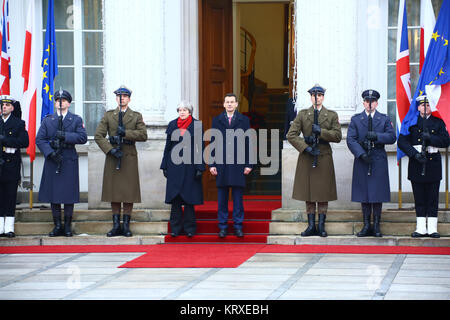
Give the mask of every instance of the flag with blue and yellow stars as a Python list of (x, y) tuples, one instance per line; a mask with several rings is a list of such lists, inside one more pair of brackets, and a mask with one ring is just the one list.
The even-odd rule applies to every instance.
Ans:
[(54, 4), (53, 0), (48, 0), (47, 21), (45, 39), (43, 50), (42, 66), (43, 70), (42, 93), (42, 104), (41, 121), (47, 114), (53, 114), (54, 102), (53, 104), (54, 84), (54, 79), (58, 73), (57, 55), (55, 33)]
[[(400, 134), (409, 135), (409, 127), (415, 125), (417, 121), (419, 113), (416, 103), (416, 98), (422, 95), (426, 95), (428, 99), (433, 115), (440, 117), (446, 124), (448, 129), (450, 124), (450, 106), (448, 102), (450, 98), (450, 51), (449, 47), (450, 31), (450, 0), (443, 0), (426, 55), (422, 71), (420, 75), (417, 87), (408, 112), (405, 117), (402, 123)], [(405, 155), (403, 152), (398, 152), (398, 159)]]

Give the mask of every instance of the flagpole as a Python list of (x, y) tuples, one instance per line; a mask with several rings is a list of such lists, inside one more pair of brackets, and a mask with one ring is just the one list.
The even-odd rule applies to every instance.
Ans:
[(402, 158), (400, 158), (398, 164), (398, 169), (399, 167), (398, 173), (399, 171), (398, 178), (398, 209), (402, 209)]
[(33, 207), (33, 163), (35, 162), (31, 161), (31, 156), (30, 158), (30, 182), (29, 199), (29, 205), (30, 211)]
[(449, 207), (449, 202), (448, 185), (449, 187), (448, 178), (448, 148), (446, 148), (445, 153), (445, 179), (446, 177), (445, 186), (445, 208), (448, 209)]

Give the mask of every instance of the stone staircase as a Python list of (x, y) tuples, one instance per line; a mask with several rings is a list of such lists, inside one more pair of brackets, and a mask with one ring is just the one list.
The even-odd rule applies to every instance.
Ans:
[[(315, 244), (338, 245), (383, 245), (394, 246), (398, 245), (411, 246), (450, 246), (450, 211), (440, 211), (438, 229), (441, 235), (440, 239), (423, 238), (419, 239), (411, 239), (410, 234), (415, 230), (415, 214), (413, 210), (384, 210), (381, 224), (382, 238), (369, 237), (365, 238), (357, 238), (356, 234), (362, 227), (360, 210), (330, 210), (327, 215), (326, 229), (329, 235), (327, 238), (314, 237), (301, 237), (300, 233), (307, 227), (307, 219), (306, 214), (297, 210), (278, 209), (273, 211), (269, 229), (268, 244)], [(130, 244), (151, 244), (164, 243), (164, 239), (168, 232), (169, 210), (156, 210), (152, 209), (134, 210), (132, 218), (131, 229), (134, 236), (129, 238), (123, 237), (107, 238), (106, 233), (112, 228), (111, 214), (110, 210), (91, 210), (75, 208), (74, 219), (72, 226), (75, 235), (71, 238), (61, 237), (51, 238), (47, 236), (53, 227), (52, 217), (49, 209), (17, 209), (15, 227), (16, 237), (11, 239), (7, 238), (0, 238), (0, 246), (19, 245), (107, 245)]]

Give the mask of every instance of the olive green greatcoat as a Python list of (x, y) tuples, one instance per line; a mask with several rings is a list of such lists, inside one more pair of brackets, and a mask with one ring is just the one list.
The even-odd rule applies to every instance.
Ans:
[[(329, 143), (319, 143), (320, 154), (316, 168), (312, 168), (313, 157), (304, 150), (308, 147), (303, 136), (312, 136), (312, 126), (314, 122), (314, 107), (308, 109), (300, 110), (292, 124), (287, 134), (288, 141), (300, 152), (297, 164), (293, 189), (293, 199), (314, 202), (325, 202), (337, 200), (336, 183), (334, 167), (332, 155), (332, 150)], [(337, 113), (322, 106), (318, 119), (321, 130), (319, 138), (322, 141), (339, 143), (342, 138), (342, 134)], [(303, 137), (299, 137), (302, 132)]]
[[(105, 113), (97, 128), (95, 135), (95, 141), (103, 152), (106, 154), (106, 158), (104, 168), (102, 194), (101, 200), (105, 202), (116, 202), (137, 203), (141, 202), (137, 151), (135, 145), (122, 144), (122, 148), (123, 156), (121, 162), (121, 168), (116, 170), (117, 159), (108, 152), (114, 147), (109, 141), (107, 136), (115, 136), (117, 131), (119, 114), (119, 107), (114, 110), (110, 110)], [(126, 133), (123, 139), (134, 141), (147, 141), (147, 130), (141, 114), (128, 108), (123, 116), (123, 123)]]

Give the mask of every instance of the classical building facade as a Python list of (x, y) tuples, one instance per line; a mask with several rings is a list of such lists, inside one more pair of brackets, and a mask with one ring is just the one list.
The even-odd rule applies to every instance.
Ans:
[[(131, 108), (142, 113), (148, 129), (148, 142), (138, 144), (142, 197), (141, 208), (164, 208), (165, 179), (159, 169), (165, 138), (166, 124), (177, 116), (176, 107), (180, 100), (188, 100), (194, 105), (194, 117), (202, 119), (207, 130), (211, 118), (221, 111), (223, 94), (232, 91), (243, 97), (245, 89), (241, 85), (242, 53), (246, 47), (241, 37), (241, 26), (257, 36), (256, 77), (265, 82), (268, 89), (296, 97), (297, 109), (311, 106), (307, 90), (317, 82), (327, 89), (324, 105), (338, 112), (344, 135), (343, 141), (333, 147), (338, 187), (338, 200), (329, 205), (342, 208), (351, 208), (350, 193), (353, 159), (345, 143), (346, 128), (353, 114), (362, 111), (361, 91), (371, 87), (381, 93), (378, 110), (391, 116), (395, 121), (395, 61), (398, 0), (315, 0), (279, 1), (221, 0), (56, 0), (55, 7), (59, 74), (55, 81), (55, 88), (63, 87), (73, 93), (72, 111), (83, 116), (90, 138), (88, 143), (80, 148), (80, 185), (82, 193), (90, 208), (109, 207), (100, 201), (104, 156), (92, 139), (95, 129), (105, 111), (115, 107), (114, 90), (123, 84), (133, 90)], [(12, 95), (20, 100), (23, 89), (21, 72), (28, 0), (10, 1), (12, 80)], [(294, 208), (303, 205), (291, 199), (291, 195), (297, 152), (285, 141), (278, 169), (283, 170), (279, 176), (283, 207)], [(408, 1), (412, 86), (414, 91), (418, 76), (419, 0)], [(395, 201), (399, 183), (395, 146), (388, 147), (391, 190)], [(47, 0), (35, 0), (37, 29), (43, 31), (37, 36), (44, 36), (47, 16)], [(38, 156), (33, 166), (34, 192), (37, 192), (43, 160)], [(406, 177), (407, 160), (403, 159), (402, 192), (411, 193), (411, 186)], [(30, 164), (25, 157), (24, 164), (25, 180), (29, 179)], [(249, 111), (249, 104), (245, 97), (241, 100), (241, 111)], [(442, 0), (432, 0), (436, 16)], [(212, 185), (210, 177), (204, 177), (207, 193)]]

